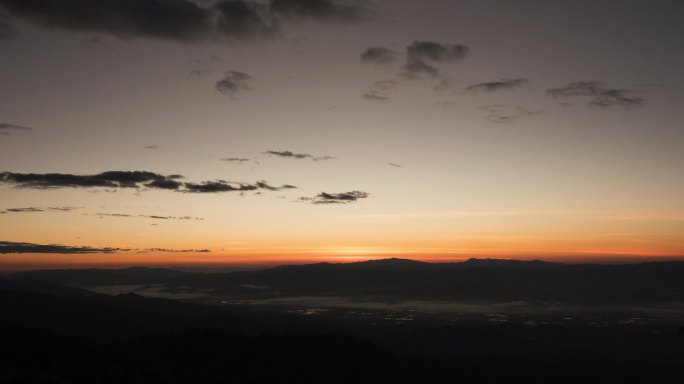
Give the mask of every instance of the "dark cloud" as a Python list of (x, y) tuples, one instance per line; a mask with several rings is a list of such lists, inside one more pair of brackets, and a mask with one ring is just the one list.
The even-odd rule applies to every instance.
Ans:
[(415, 41), (406, 48), (406, 58), (408, 63), (423, 61), (430, 61), (435, 63), (450, 62), (460, 60), (466, 57), (470, 50), (467, 46), (459, 44), (445, 44), (429, 41)]
[(44, 209), (40, 208), (32, 207), (27, 207), (25, 208), (9, 208), (5, 210), (0, 212), (1, 213), (3, 214), (8, 213), (15, 213), (36, 212), (44, 212)]
[(399, 56), (399, 53), (384, 47), (369, 47), (366, 51), (361, 54), (361, 62), (366, 63), (380, 65), (389, 65), (395, 63)]
[(131, 249), (117, 248), (111, 248), (107, 247), (103, 248), (98, 248), (83, 246), (68, 246), (52, 244), (44, 245), (21, 242), (14, 242), (0, 241), (0, 254), (27, 253), (52, 254), (79, 254), (102, 253), (111, 253), (128, 251)]
[(370, 194), (366, 192), (358, 191), (353, 191), (349, 192), (341, 193), (334, 194), (322, 192), (314, 197), (304, 197), (300, 198), (300, 201), (308, 202), (314, 204), (345, 204), (355, 202), (360, 199), (366, 198), (370, 196)]
[(331, 0), (272, 0), (267, 2), (239, 0), (198, 1), (194, 0), (98, 0), (0, 0), (0, 6), (11, 15), (41, 27), (79, 32), (108, 34), (123, 38), (153, 38), (186, 42), (191, 41), (223, 39), (239, 39), (255, 37), (268, 37), (277, 34), (282, 19), (306, 19), (351, 21), (365, 19), (371, 14), (358, 4), (344, 4)]
[(186, 41), (202, 39), (208, 37), (212, 14), (219, 11), (203, 8), (191, 0), (138, 0), (134, 1), (118, 0), (102, 0), (98, 1), (86, 0), (0, 0), (0, 4), (12, 15), (42, 27), (92, 33), (105, 33), (127, 38), (136, 37), (147, 37)]
[(571, 83), (564, 87), (548, 89), (547, 94), (555, 98), (559, 98), (564, 99), (580, 97), (589, 98), (587, 105), (600, 108), (609, 108), (615, 106), (619, 106), (628, 109), (640, 107), (644, 105), (644, 99), (639, 97), (632, 96), (633, 91), (622, 89), (613, 89), (605, 88), (600, 82), (590, 81), (583, 81)]
[(13, 213), (28, 213), (39, 212), (54, 211), (58, 211), (65, 212), (80, 209), (80, 207), (49, 207), (45, 208), (31, 207), (27, 207), (23, 208), (9, 208), (3, 211), (0, 211), (0, 214)]
[[(14, 124), (2, 123), (0, 123), (0, 135), (8, 135), (13, 131), (31, 131), (32, 129), (28, 127), (23, 126)], [(0, 32), (1, 30), (1, 25), (0, 27)]]
[(223, 180), (219, 180), (217, 181), (211, 181), (200, 183), (185, 183), (183, 192), (196, 193), (207, 193), (230, 192), (239, 191), (237, 192), (254, 191), (262, 189), (272, 191), (279, 191), (285, 189), (292, 189), (297, 187), (287, 184), (277, 187), (272, 186), (264, 181), (259, 181), (253, 184), (228, 182)]
[(440, 74), (439, 70), (435, 67), (426, 63), (425, 61), (421, 60), (416, 60), (407, 63), (403, 68), (405, 72), (400, 75), (404, 77), (410, 79), (417, 79), (426, 76), (432, 78), (438, 77)]
[(143, 186), (152, 188), (173, 189), (177, 189), (181, 184), (175, 180), (182, 177), (178, 175), (166, 176), (150, 172), (140, 171), (109, 171), (94, 175), (78, 175), (53, 173), (43, 174), (27, 173), (29, 174), (6, 172), (0, 173), (0, 183), (13, 184), (21, 188), (36, 188), (83, 187), (136, 188)]
[(521, 117), (528, 116), (538, 115), (543, 112), (540, 110), (534, 111), (523, 107), (500, 104), (488, 104), (477, 108), (487, 112), (486, 119), (494, 123), (512, 123)]
[(490, 92), (504, 90), (508, 90), (520, 87), (528, 83), (528, 79), (522, 78), (515, 79), (509, 79), (491, 82), (487, 82), (476, 84), (469, 85), (465, 89), (466, 91), (475, 92)]
[(158, 145), (146, 145), (148, 146), (144, 146), (143, 148), (149, 150), (154, 150), (160, 148), (160, 146)]
[(365, 2), (366, 6), (361, 6), (362, 2), (353, 3), (331, 0), (271, 0), (270, 5), (271, 11), (277, 16), (282, 16), (288, 18), (303, 18), (329, 20), (343, 20), (352, 21), (369, 19), (372, 15), (372, 11), (368, 8), (369, 2)]
[(185, 191), (192, 193), (217, 193), (222, 192), (245, 191), (255, 190), (258, 188), (256, 186), (248, 184), (239, 184), (235, 185), (228, 182), (222, 181), (208, 181), (201, 183), (185, 183)]
[(406, 63), (403, 68), (405, 72), (399, 75), (409, 79), (416, 79), (425, 76), (432, 78), (438, 77), (440, 72), (437, 66), (441, 63), (445, 63), (457, 61), (465, 58), (469, 51), (469, 47), (459, 44), (445, 44), (429, 41), (415, 41), (406, 48)]
[(253, 90), (249, 83), (253, 78), (249, 75), (245, 73), (237, 71), (229, 71), (222, 80), (218, 81), (215, 85), (215, 88), (223, 95), (227, 95), (234, 97), (239, 93)]
[(401, 168), (402, 168), (402, 165), (397, 164), (392, 162), (388, 162), (387, 164), (392, 167)]
[(249, 162), (252, 160), (248, 158), (243, 158), (227, 157), (229, 158), (224, 158), (220, 159), (221, 161), (230, 162), (234, 162), (240, 164), (244, 163), (245, 162)]
[(219, 1), (214, 4), (213, 9), (216, 11), (214, 15), (216, 28), (219, 35), (239, 38), (260, 37), (268, 37), (275, 34), (279, 23), (268, 12), (268, 8), (264, 5), (256, 2), (238, 1), (232, 1)]
[(71, 188), (92, 188), (96, 187), (119, 188), (140, 188), (144, 187), (154, 189), (174, 190), (179, 192), (202, 193), (228, 192), (235, 191), (253, 191), (258, 189), (277, 190), (294, 188), (290, 185), (275, 187), (269, 186), (266, 182), (260, 181), (254, 184), (228, 182), (223, 180), (213, 181), (207, 181), (199, 183), (183, 182), (177, 181), (184, 177), (180, 175), (170, 175), (166, 176), (150, 172), (140, 171), (111, 171), (93, 175), (53, 174), (36, 174), (32, 173), (26, 174), (6, 172), (0, 174), (0, 183), (10, 184), (20, 188), (30, 188), (41, 189), (70, 187)]
[(263, 152), (266, 154), (282, 157), (288, 158), (301, 159), (310, 159), (314, 161), (321, 161), (332, 160), (336, 157), (328, 156), (323, 156), (317, 157), (307, 153), (296, 153), (289, 151), (278, 151), (271, 150)]
[(258, 181), (255, 185), (256, 187), (260, 189), (264, 189), (272, 191), (278, 191), (286, 189), (296, 189), (297, 187), (292, 185), (286, 184), (279, 187), (274, 187), (268, 184), (267, 182), (263, 181)]

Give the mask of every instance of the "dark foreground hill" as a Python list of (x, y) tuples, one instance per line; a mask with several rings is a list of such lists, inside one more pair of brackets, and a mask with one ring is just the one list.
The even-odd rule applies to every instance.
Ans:
[[(4, 384), (27, 383), (62, 383), (85, 384), (114, 383), (454, 383), (505, 383), (516, 382), (537, 383), (657, 383), (676, 382), (684, 377), (684, 337), (668, 335), (670, 342), (656, 346), (657, 355), (652, 345), (641, 355), (593, 353), (590, 348), (559, 350), (531, 354), (516, 350), (514, 339), (530, 336), (536, 332), (519, 333), (515, 328), (483, 328), (459, 330), (435, 329), (413, 334), (415, 345), (433, 341), (428, 333), (462, 343), (470, 343), (474, 352), (447, 359), (397, 352), (357, 336), (316, 328), (280, 331), (275, 326), (221, 313), (205, 308), (194, 314), (182, 303), (178, 309), (172, 309), (173, 304), (124, 295), (120, 297), (90, 296), (56, 296), (26, 291), (0, 290), (0, 304), (10, 316), (4, 316), (0, 322), (0, 382)], [(568, 336), (590, 344), (595, 336), (606, 338), (605, 332), (585, 333), (572, 329)], [(481, 345), (498, 341), (502, 344), (512, 344), (505, 353), (492, 353), (482, 349)], [(536, 336), (547, 336), (549, 344), (563, 340), (563, 330), (541, 330)], [(622, 344), (639, 344), (641, 340), (613, 340)], [(629, 333), (614, 332), (612, 338), (630, 337)], [(214, 324), (207, 323), (206, 318), (213, 318)]]
[(29, 280), (25, 276), (0, 280), (0, 383), (70, 383), (77, 384), (122, 383), (476, 383), (671, 383), (684, 381), (684, 333), (671, 326), (581, 326), (506, 324), (430, 325), (408, 329), (383, 328), (370, 324), (364, 329), (325, 319), (303, 318), (274, 310), (237, 313), (230, 309), (163, 299), (151, 299), (132, 294), (109, 296), (41, 281)]

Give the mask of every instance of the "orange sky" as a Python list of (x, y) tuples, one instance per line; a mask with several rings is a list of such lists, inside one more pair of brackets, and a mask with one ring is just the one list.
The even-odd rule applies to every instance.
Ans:
[[(677, 13), (647, 2), (636, 8), (610, 2), (556, 2), (544, 7), (528, 2), (497, 1), (494, 13), (474, 1), (373, 0), (375, 17), (366, 20), (290, 19), (268, 24), (272, 34), (254, 36), (250, 28), (235, 35), (205, 23), (199, 36), (152, 26), (92, 25), (70, 15), (37, 14), (8, 8), (6, 17), (13, 32), (0, 38), (0, 269), (76, 266), (173, 265), (254, 265), (401, 257), (435, 261), (484, 257), (582, 261), (629, 261), (675, 258), (684, 255), (684, 129), (684, 73), (681, 66), (683, 25)], [(264, 14), (253, 14), (247, 24), (260, 21)], [(216, 8), (202, 9), (215, 20)], [(88, 254), (72, 247), (91, 247)], [(108, 253), (106, 248), (128, 249)]]

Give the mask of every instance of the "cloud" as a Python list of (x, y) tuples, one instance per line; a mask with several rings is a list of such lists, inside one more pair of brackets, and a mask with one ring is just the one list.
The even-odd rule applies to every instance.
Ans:
[(392, 167), (401, 168), (404, 166), (391, 162), (388, 162), (387, 164)]
[(278, 191), (286, 189), (296, 189), (297, 187), (292, 185), (286, 184), (279, 187), (274, 187), (269, 185), (266, 181), (260, 181), (255, 184), (256, 187), (260, 189), (264, 189), (272, 191)]
[(296, 153), (289, 151), (279, 151), (270, 150), (263, 152), (266, 154), (282, 157), (288, 158), (301, 159), (310, 159), (314, 161), (321, 161), (332, 160), (336, 158), (328, 155), (324, 156), (316, 157), (307, 153)]
[(399, 75), (409, 79), (416, 79), (425, 76), (433, 78), (440, 76), (440, 72), (436, 65), (457, 61), (464, 59), (470, 51), (470, 47), (460, 44), (444, 44), (431, 41), (415, 41), (406, 48), (406, 63), (403, 68), (405, 72)]
[[(31, 128), (19, 125), (13, 124), (4, 123), (0, 123), (0, 135), (9, 135), (14, 131), (30, 131), (33, 129)], [(1, 33), (1, 28), (0, 31)]]
[(253, 89), (249, 84), (253, 77), (245, 73), (237, 71), (228, 71), (223, 79), (219, 81), (215, 84), (215, 88), (223, 95), (227, 95), (234, 97), (239, 93), (249, 91)]
[(140, 171), (109, 171), (94, 175), (78, 175), (53, 173), (43, 174), (27, 173), (29, 174), (6, 172), (0, 173), (0, 183), (13, 184), (21, 188), (36, 188), (40, 189), (47, 188), (72, 187), (72, 188), (83, 187), (136, 188), (143, 186), (152, 188), (171, 189), (178, 189), (181, 183), (175, 180), (183, 177), (179, 175), (166, 176), (150, 172)]
[(488, 104), (477, 108), (487, 112), (486, 119), (494, 123), (512, 123), (522, 116), (531, 116), (541, 114), (542, 110), (535, 111), (527, 109), (523, 107), (500, 104)]
[(9, 208), (3, 211), (0, 211), (0, 214), (13, 213), (32, 213), (37, 212), (56, 211), (65, 212), (80, 209), (80, 207), (49, 207), (45, 208), (31, 207), (26, 207), (24, 208)]
[(264, 181), (260, 181), (253, 184), (228, 182), (223, 180), (216, 181), (209, 181), (201, 183), (185, 183), (183, 192), (194, 193), (209, 193), (230, 192), (239, 191), (237, 192), (254, 191), (261, 189), (272, 191), (278, 191), (286, 189), (293, 189), (297, 186), (286, 184), (279, 187), (275, 187), (270, 185)]
[(214, 4), (212, 17), (214, 17), (216, 28), (219, 35), (224, 36), (237, 38), (262, 37), (267, 37), (275, 35), (278, 27), (278, 22), (263, 4), (254, 2), (238, 1), (219, 1)]
[(392, 79), (382, 80), (376, 81), (373, 85), (372, 89), (368, 92), (361, 96), (364, 99), (371, 101), (386, 101), (391, 99), (387, 94), (388, 91), (395, 90), (397, 87), (397, 81)]
[(83, 246), (68, 246), (53, 244), (44, 245), (21, 242), (16, 242), (0, 241), (0, 254), (30, 253), (49, 254), (79, 254), (102, 253), (111, 253), (128, 251), (131, 249), (119, 248), (112, 248), (108, 247), (102, 248), (98, 248)]
[(145, 251), (143, 252), (154, 252), (175, 253), (208, 253), (212, 252), (208, 249), (179, 249), (159, 248), (148, 248), (143, 250)]
[(355, 5), (348, 2), (343, 4), (339, 1), (329, 0), (271, 0), (270, 5), (271, 11), (277, 16), (282, 16), (286, 18), (302, 18), (328, 20), (341, 20), (345, 21), (366, 20), (372, 17), (372, 13), (368, 6), (362, 7), (358, 1)]
[(380, 65), (389, 65), (395, 63), (399, 56), (399, 53), (384, 47), (379, 46), (377, 47), (369, 47), (366, 51), (361, 54), (361, 63)]
[(0, 0), (0, 4), (10, 15), (40, 27), (84, 33), (97, 33), (113, 35), (122, 38), (148, 38), (170, 40), (183, 42), (224, 39), (242, 39), (256, 37), (271, 37), (278, 33), (283, 20), (296, 20), (300, 19), (353, 21), (367, 19), (371, 13), (359, 4), (344, 4), (331, 0), (272, 0), (268, 1), (224, 0), (208, 1), (186, 0), (35, 0)]
[(273, 190), (290, 189), (295, 187), (287, 184), (280, 187), (272, 187), (262, 180), (254, 184), (227, 182), (222, 180), (197, 183), (177, 181), (184, 178), (180, 175), (172, 175), (166, 176), (156, 173), (141, 171), (110, 171), (94, 175), (80, 175), (51, 173), (47, 174), (39, 174), (31, 173), (27, 174), (7, 172), (0, 173), (0, 183), (10, 184), (20, 188), (46, 189), (53, 188), (92, 188), (96, 187), (119, 188), (144, 188), (170, 190), (181, 192), (198, 193), (207, 193), (241, 191), (251, 191), (261, 189)]
[(470, 85), (465, 88), (465, 91), (475, 92), (490, 92), (504, 90), (508, 90), (520, 87), (528, 83), (528, 79), (522, 78), (518, 78), (516, 79), (508, 79), (497, 81), (491, 82), (487, 82), (476, 84)]
[(615, 106), (620, 106), (626, 109), (641, 107), (644, 105), (644, 98), (636, 97), (631, 96), (632, 91), (623, 89), (614, 89), (604, 88), (600, 82), (592, 81), (581, 81), (568, 84), (564, 87), (548, 89), (547, 94), (555, 98), (566, 99), (580, 97), (589, 98), (587, 105), (591, 107), (608, 108)]
[(370, 194), (366, 192), (358, 191), (352, 191), (350, 192), (333, 194), (322, 192), (314, 197), (302, 197), (298, 200), (302, 201), (307, 202), (314, 204), (345, 204), (355, 202), (360, 199), (366, 198), (370, 196)]
[(144, 146), (143, 149), (152, 150), (154, 150), (160, 148), (160, 146), (158, 145), (146, 145), (148, 146)]
[(187, 0), (140, 0), (134, 1), (112, 0), (97, 1), (87, 0), (0, 0), (0, 4), (12, 15), (39, 26), (48, 28), (93, 33), (104, 33), (126, 38), (137, 37), (146, 37), (185, 41), (204, 39), (209, 32), (210, 16), (220, 11), (203, 8), (194, 2)]
[(110, 213), (95, 213), (94, 216), (106, 217), (129, 218), (145, 218), (159, 220), (194, 220), (201, 221), (205, 219), (200, 217), (182, 216), (170, 216), (150, 215), (142, 214), (136, 215), (132, 214)]
[(408, 63), (419, 61), (430, 61), (435, 63), (450, 62), (460, 60), (466, 57), (470, 50), (470, 48), (464, 45), (458, 44), (445, 44), (429, 41), (415, 41), (406, 48), (406, 58)]
[(241, 164), (245, 162), (249, 162), (252, 160), (248, 158), (244, 158), (226, 157), (228, 158), (224, 158), (220, 159), (221, 161), (239, 163), (237, 164)]
[(400, 75), (404, 77), (410, 79), (419, 79), (424, 75), (428, 77), (433, 78), (438, 77), (440, 74), (439, 70), (435, 67), (426, 63), (422, 60), (415, 60), (417, 61), (412, 61), (406, 64), (403, 68), (406, 71)]

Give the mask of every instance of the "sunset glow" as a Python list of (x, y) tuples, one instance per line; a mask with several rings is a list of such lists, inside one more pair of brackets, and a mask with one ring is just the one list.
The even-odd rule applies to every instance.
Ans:
[[(347, 262), (389, 257), (434, 261), (457, 261), (475, 257), (537, 259), (574, 262), (678, 259), (684, 257), (684, 158), (682, 46), (675, 38), (682, 25), (670, 22), (666, 13), (650, 18), (627, 6), (619, 20), (601, 21), (584, 15), (612, 14), (611, 5), (568, 4), (545, 8), (526, 2), (520, 6), (501, 1), (494, 15), (472, 2), (375, 1), (372, 7), (324, 17), (315, 12), (230, 32), (211, 26), (177, 26), (177, 30), (95, 25), (39, 14), (13, 0), (0, 2), (0, 48), (0, 269), (147, 265), (228, 267), (320, 262)], [(582, 33), (566, 33), (583, 24)]]

